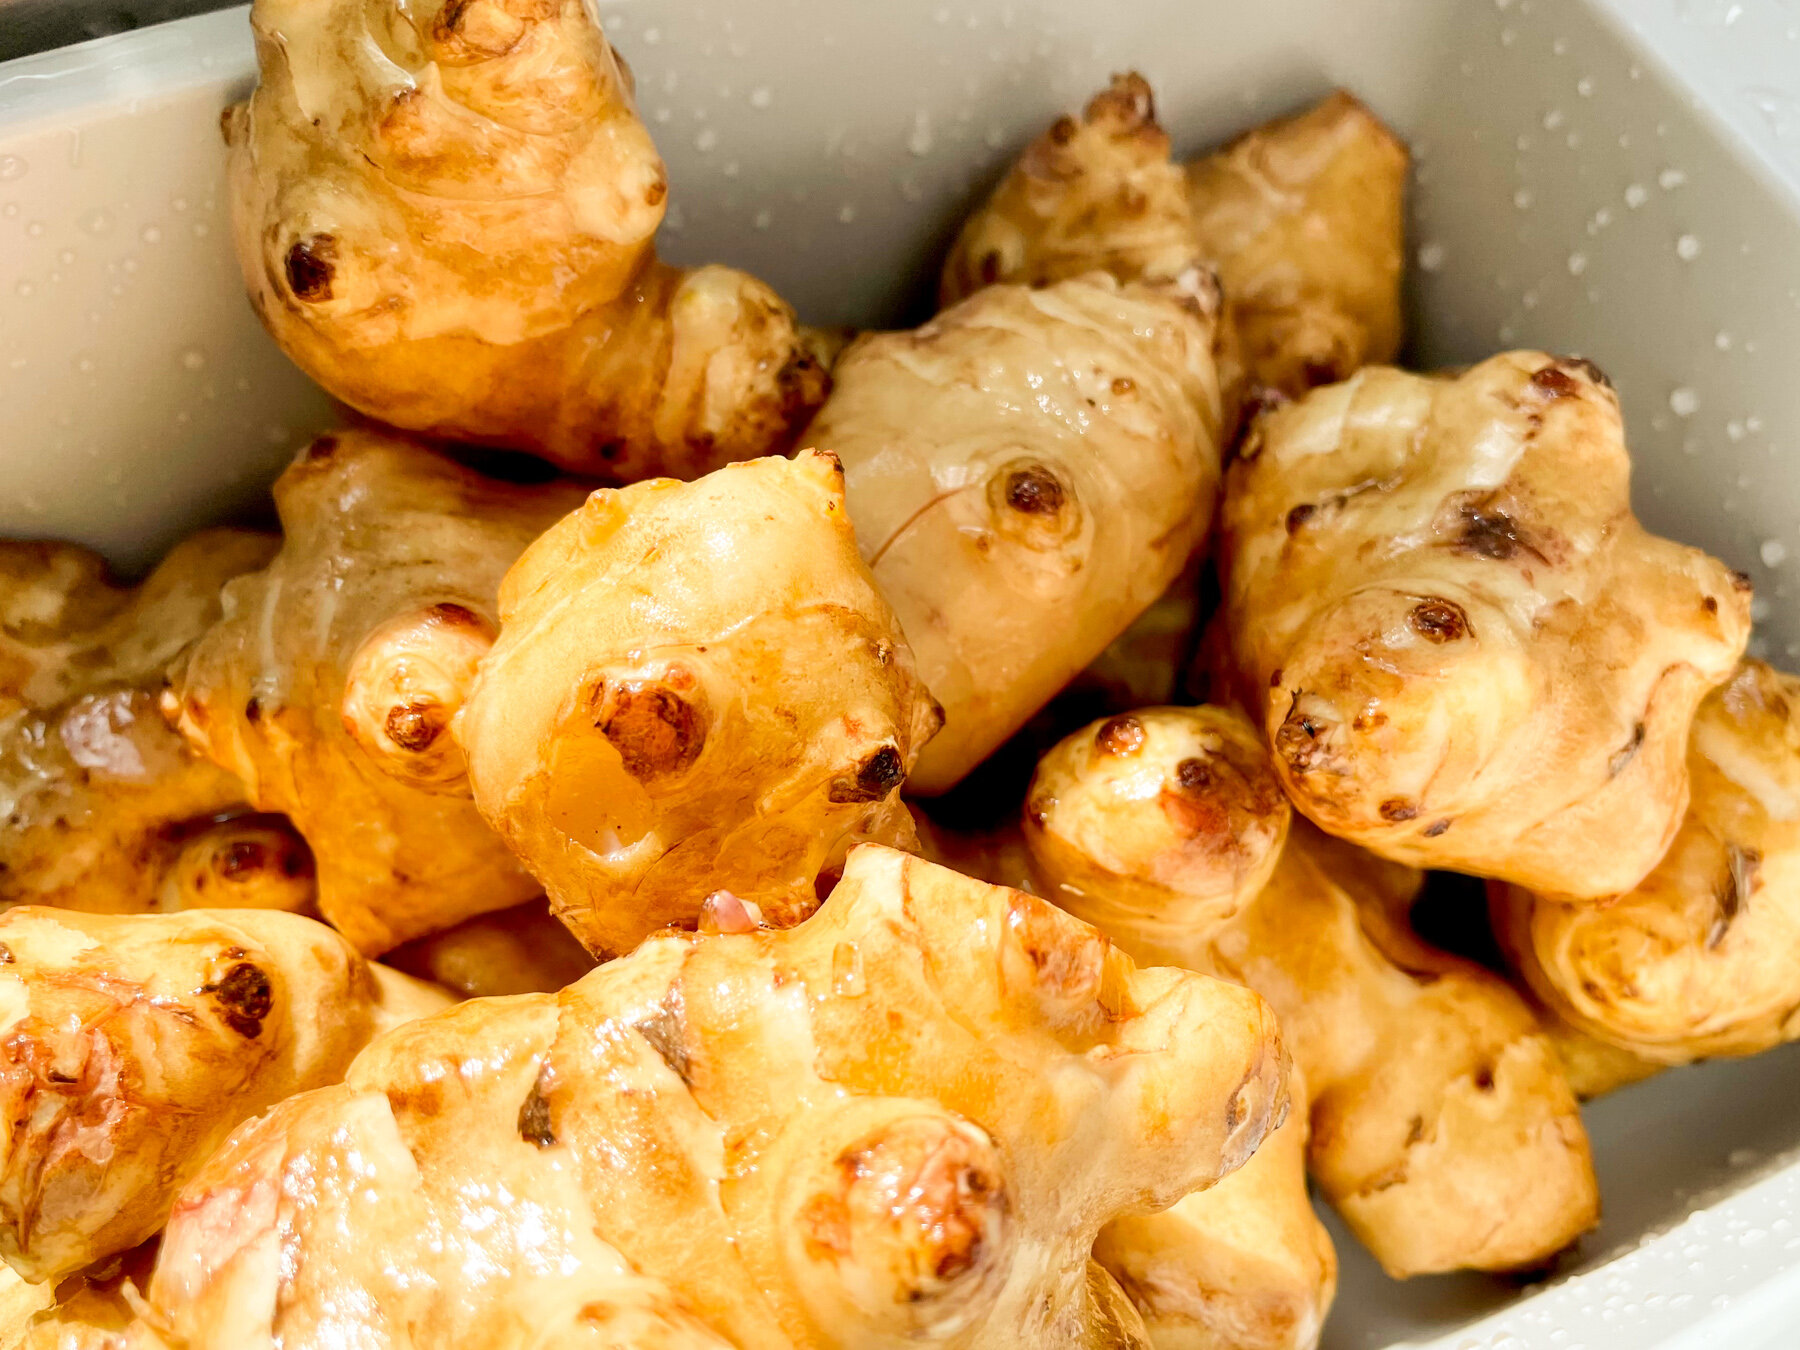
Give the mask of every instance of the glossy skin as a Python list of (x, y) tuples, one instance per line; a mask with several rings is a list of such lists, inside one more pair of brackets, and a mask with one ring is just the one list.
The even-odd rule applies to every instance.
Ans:
[(1600, 906), (1574, 905), (1509, 887), (1493, 888), (1495, 927), (1533, 992), (1578, 1030), (1655, 1064), (1679, 1064), (1706, 1057), (1754, 1054), (1800, 1035), (1800, 679), (1747, 660), (1730, 681), (1706, 697), (1694, 722), (1687, 759), (1692, 789), (1686, 817), (1669, 851), (1638, 887)]
[(245, 787), (235, 776), (190, 752), (157, 710), (166, 668), (220, 616), (219, 588), (232, 577), (264, 565), (277, 546), (272, 536), (220, 528), (201, 532), (177, 546), (138, 587), (114, 585), (98, 555), (69, 544), (0, 542), (0, 822), (0, 905), (48, 904), (97, 912), (128, 913), (154, 910), (194, 835), (208, 833), (215, 817), (245, 811)]
[(385, 963), (468, 998), (557, 992), (594, 968), (595, 960), (540, 899), (497, 912), (478, 916), (441, 933), (417, 940), (389, 953)]
[(1089, 103), (1080, 120), (1064, 116), (1029, 146), (986, 203), (963, 226), (940, 279), (940, 299), (946, 306), (995, 281), (1041, 284), (1101, 268), (1125, 280), (1171, 278), (1198, 262), (1217, 271), (1228, 303), (1220, 357), (1230, 404), (1246, 387), (1273, 389), (1290, 397), (1345, 377), (1365, 363), (1391, 360), (1399, 349), (1404, 200), (1408, 158), (1404, 145), (1361, 104), (1341, 91), (1301, 115), (1265, 124), (1184, 168), (1170, 160), (1169, 138), (1157, 123), (1150, 86), (1137, 74), (1120, 75)]
[(818, 905), (821, 883), (857, 841), (913, 842), (898, 787), (940, 720), (894, 616), (856, 551), (837, 463), (826, 454), (732, 465), (690, 485), (664, 479), (598, 492), (537, 541), (508, 574), (500, 594), (501, 633), (456, 725), (478, 806), (544, 886), (559, 917), (598, 955), (620, 954), (664, 924), (692, 927), (708, 894), (725, 891), (778, 927), (797, 923)]
[(35, 1286), (49, 1302), (18, 1329), (15, 1339), (4, 1339), (9, 1328), (0, 1320), (0, 1342), (13, 1350), (126, 1350), (135, 1316), (124, 1290), (129, 1286), (138, 1290), (148, 1283), (158, 1246), (154, 1239), (54, 1286)]
[(855, 851), (832, 898), (803, 926), (748, 935), (661, 934), (558, 995), (479, 1000), (385, 1038), (358, 1060), (344, 1086), (294, 1098), (239, 1134), (177, 1200), (151, 1293), (158, 1318), (190, 1349), (323, 1343), (347, 1315), (383, 1346), (460, 1350), (531, 1346), (731, 1345), (743, 1350), (835, 1347), (1142, 1346), (1137, 1318), (1087, 1260), (1097, 1229), (1115, 1215), (1165, 1206), (1239, 1165), (1282, 1113), (1285, 1061), (1267, 1008), (1250, 992), (1174, 970), (1137, 970), (1094, 931), (1038, 901), (872, 845)]
[(1423, 377), (1376, 366), (1258, 418), (1228, 476), (1220, 551), (1231, 680), (1268, 736), (1283, 783), (1297, 808), (1326, 830), (1398, 862), (1474, 873), (1579, 898), (1610, 896), (1636, 886), (1671, 842), (1687, 802), (1687, 733), (1699, 700), (1733, 671), (1749, 633), (1749, 581), (1702, 553), (1647, 534), (1629, 510), (1627, 459), (1617, 398), (1594, 366), (1530, 351), (1501, 354), (1454, 377)]
[(337, 935), (317, 922), (280, 912), (200, 910), (168, 915), (96, 915), (26, 906), (0, 914), (0, 1005), (6, 1024), (0, 1051), (0, 1121), (6, 1122), (0, 1165), (0, 1255), (30, 1281), (54, 1280), (140, 1243), (161, 1228), (173, 1193), (240, 1122), (296, 1092), (335, 1082), (371, 1037), (400, 1018), (443, 1008), (450, 1001), (394, 974), (381, 978)]
[(1220, 394), (1211, 351), (1218, 296), (1203, 273), (1164, 286), (1120, 285), (1099, 273), (1040, 289), (992, 286), (912, 332), (864, 336), (836, 364), (836, 389), (804, 438), (841, 458), (858, 543), (913, 647), (921, 677), (945, 709), (945, 727), (921, 755), (908, 790), (925, 796), (946, 791), (999, 745), (1158, 598), (1189, 561), (1209, 530), (1220, 470)]
[(362, 428), (347, 428), (317, 439), (276, 482), (275, 495), (286, 538), (270, 566), (233, 584), (227, 592), (228, 617), (211, 629), (175, 672), (168, 705), (191, 744), (242, 779), (259, 809), (286, 813), (312, 848), (321, 913), (365, 953), (374, 954), (479, 913), (520, 903), (538, 889), (470, 802), (462, 758), (448, 728), (495, 633), (500, 577), (536, 536), (582, 499), (582, 489), (565, 481), (520, 485), (495, 481), (417, 443)]
[(726, 462), (782, 449), (824, 396), (827, 380), (787, 306), (762, 283), (728, 268), (675, 269), (657, 261), (651, 244), (668, 196), (664, 167), (633, 104), (630, 76), (580, 0), (433, 0), (415, 7), (384, 0), (259, 0), (252, 12), (262, 80), (252, 99), (226, 114), (236, 247), (253, 304), (286, 353), (336, 397), (389, 424), (438, 436), (532, 451), (581, 473), (630, 481), (660, 473), (694, 478)]
[(1598, 1206), (1587, 1141), (1553, 1048), (1523, 1000), (1494, 975), (1421, 943), (1405, 924), (1420, 874), (1369, 856), (1294, 821), (1252, 727), (1235, 712), (1204, 707), (1151, 709), (1094, 724), (1068, 738), (1043, 759), (1025, 802), (1025, 837), (1047, 897), (1104, 928), (1139, 959), (1169, 961), (1247, 983), (1275, 1006), (1310, 1095), (1309, 1165), (1322, 1191), (1389, 1272), (1397, 1277), (1459, 1268), (1506, 1269), (1543, 1262), (1594, 1223)]

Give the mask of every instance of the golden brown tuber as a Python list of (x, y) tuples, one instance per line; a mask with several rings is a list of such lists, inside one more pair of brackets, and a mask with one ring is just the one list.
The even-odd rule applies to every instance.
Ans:
[(227, 588), (227, 616), (195, 647), (175, 674), (169, 703), (191, 743), (244, 780), (257, 807), (287, 813), (311, 847), (316, 865), (319, 910), (367, 954), (480, 913), (520, 903), (538, 889), (470, 802), (462, 755), (447, 727), (474, 680), (475, 664), (493, 641), (500, 578), (532, 539), (581, 499), (581, 489), (564, 481), (525, 485), (496, 481), (422, 445), (366, 429), (348, 428), (318, 438), (282, 476), (274, 490), (286, 537), (273, 563)]
[(385, 964), (469, 998), (535, 993), (553, 993), (573, 983), (595, 966), (595, 960), (540, 899), (502, 911), (477, 916), (445, 931), (415, 940), (387, 954)]
[(1749, 582), (1702, 553), (1647, 534), (1629, 510), (1627, 455), (1616, 395), (1591, 363), (1517, 351), (1495, 357), (1455, 377), (1423, 377), (1377, 367), (1258, 418), (1228, 476), (1220, 552), (1233, 680), (1269, 737), (1284, 785), (1298, 808), (1325, 829), (1399, 862), (1471, 872), (1577, 897), (1609, 896), (1636, 886), (1671, 842), (1686, 803), (1685, 745), (1696, 705), (1733, 670), (1748, 635)]
[(501, 591), (501, 633), (457, 723), (478, 805), (543, 884), (558, 915), (596, 955), (620, 954), (664, 924), (693, 925), (708, 894), (721, 890), (777, 926), (796, 924), (818, 905), (820, 874), (830, 874), (859, 839), (911, 844), (914, 832), (897, 790), (941, 715), (916, 676), (906, 640), (856, 550), (836, 459), (816, 452), (733, 465), (688, 485), (665, 479), (597, 492), (535, 543), (508, 574)]
[(659, 473), (694, 478), (726, 462), (782, 449), (824, 395), (827, 380), (787, 306), (761, 282), (725, 267), (677, 269), (658, 262), (651, 244), (668, 196), (664, 167), (633, 104), (631, 77), (580, 0), (432, 0), (416, 7), (389, 1), (257, 0), (252, 12), (262, 81), (251, 99), (225, 115), (237, 250), (253, 304), (285, 352), (336, 397), (389, 424), (430, 434), (533, 451), (576, 471), (629, 481)]
[(1068, 738), (1044, 758), (1027, 796), (1024, 823), (1035, 869), (1048, 897), (1101, 926), (1139, 960), (1166, 960), (1242, 981), (1272, 1001), (1311, 1095), (1309, 1163), (1322, 1190), (1391, 1274), (1399, 1276), (1459, 1268), (1504, 1269), (1542, 1262), (1593, 1224), (1598, 1206), (1587, 1140), (1554, 1051), (1526, 1004), (1495, 975), (1420, 943), (1406, 923), (1420, 874), (1374, 858), (1295, 821), (1282, 842), (1289, 809), (1252, 727), (1233, 711), (1206, 707), (1150, 709), (1100, 722)]
[(277, 909), (316, 917), (316, 877), (310, 848), (283, 816), (248, 813), (224, 818), (187, 837), (165, 872), (153, 908), (165, 912), (204, 908)]
[(939, 297), (946, 306), (995, 281), (1042, 284), (1101, 268), (1125, 280), (1171, 278), (1198, 261), (1217, 270), (1227, 301), (1221, 357), (1230, 403), (1237, 403), (1239, 379), (1289, 395), (1344, 378), (1365, 363), (1391, 360), (1398, 350), (1407, 151), (1363, 104), (1341, 91), (1304, 113), (1256, 128), (1216, 153), (1182, 167), (1171, 161), (1169, 139), (1157, 122), (1149, 85), (1136, 73), (1119, 76), (1089, 103), (1081, 119), (1062, 117), (1027, 149), (987, 202), (966, 222), (944, 267)]
[(73, 544), (0, 542), (0, 904), (47, 904), (100, 912), (130, 913), (152, 910), (185, 841), (221, 814), (243, 810), (246, 787), (232, 775), (189, 751), (157, 711), (165, 669), (220, 616), (220, 588), (228, 579), (263, 565), (277, 546), (273, 537), (243, 530), (205, 530), (178, 545), (138, 587), (113, 584), (100, 557)]
[(163, 1350), (153, 1339), (130, 1340), (136, 1311), (126, 1291), (129, 1286), (134, 1292), (146, 1285), (154, 1264), (158, 1244), (154, 1239), (53, 1285), (28, 1286), (50, 1300), (19, 1330), (17, 1339), (6, 1339), (0, 1326), (0, 1344), (11, 1350), (129, 1350)]
[(241, 1121), (295, 1092), (336, 1082), (370, 1037), (401, 1019), (446, 1007), (450, 999), (391, 972), (378, 976), (339, 936), (312, 920), (281, 912), (200, 910), (168, 915), (96, 915), (22, 905), (0, 916), (0, 1003), (6, 1027), (0, 1045), (0, 1121), (6, 1122), (0, 1166), (0, 1256), (30, 1281), (56, 1279), (140, 1243), (161, 1228), (172, 1194)]
[(1242, 1163), (1283, 1111), (1284, 1059), (1268, 1008), (1249, 991), (1174, 970), (1138, 970), (1094, 931), (1039, 901), (872, 845), (853, 852), (833, 897), (796, 929), (721, 937), (665, 932), (557, 995), (477, 1000), (384, 1038), (358, 1059), (344, 1085), (291, 1099), (240, 1132), (177, 1199), (151, 1290), (154, 1319), (189, 1350), (324, 1343), (350, 1318), (366, 1339), (452, 1350), (532, 1346), (728, 1346), (749, 1350), (837, 1347), (1142, 1346), (1134, 1312), (1087, 1259), (1097, 1229), (1115, 1215), (1164, 1207)]
[(1120, 285), (1101, 273), (1039, 289), (992, 286), (912, 332), (866, 336), (851, 346), (836, 367), (837, 387), (805, 438), (842, 459), (858, 543), (913, 646), (922, 680), (945, 709), (946, 727), (923, 752), (908, 789), (926, 795), (944, 792), (1005, 739), (1163, 593), (1189, 560), (1210, 527), (1219, 474), (1221, 404), (1211, 348), (1218, 296), (1209, 276), (1192, 272), (1166, 286)]
[(1493, 888), (1495, 929), (1534, 993), (1576, 1029), (1655, 1064), (1679, 1064), (1705, 1057), (1752, 1054), (1800, 1036), (1800, 679), (1747, 660), (1732, 679), (1706, 697), (1694, 721), (1687, 757), (1691, 794), (1686, 817), (1666, 855), (1635, 889), (1599, 905), (1572, 904), (1511, 887)]

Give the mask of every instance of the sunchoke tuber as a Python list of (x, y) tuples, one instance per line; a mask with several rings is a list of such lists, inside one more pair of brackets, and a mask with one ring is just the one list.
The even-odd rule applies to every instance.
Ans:
[(385, 964), (469, 998), (534, 993), (553, 993), (573, 983), (596, 965), (593, 957), (552, 913), (542, 899), (497, 912), (477, 916), (447, 930), (406, 944), (386, 955)]
[(781, 450), (823, 397), (828, 381), (787, 305), (758, 280), (724, 267), (679, 270), (657, 261), (652, 245), (668, 196), (664, 166), (634, 106), (631, 77), (581, 0), (432, 0), (416, 7), (391, 0), (258, 0), (251, 11), (262, 81), (250, 100), (225, 114), (236, 247), (253, 304), (285, 352), (335, 396), (388, 424), (443, 437), (533, 451), (575, 471), (629, 481), (661, 473), (693, 478), (729, 461)]
[(1063, 116), (1028, 148), (987, 202), (964, 225), (943, 271), (939, 298), (948, 305), (995, 281), (1042, 284), (1101, 268), (1125, 280), (1171, 278), (1197, 262), (1216, 268), (1227, 299), (1221, 365), (1227, 368), (1228, 402), (1236, 403), (1239, 367), (1248, 383), (1295, 397), (1314, 385), (1339, 381), (1364, 364), (1392, 360), (1399, 347), (1406, 147), (1363, 105), (1341, 90), (1303, 114), (1266, 124), (1183, 169), (1171, 161), (1169, 137), (1157, 123), (1150, 87), (1139, 75), (1128, 73), (1092, 99), (1080, 120)]
[(244, 810), (246, 788), (233, 774), (190, 752), (157, 711), (166, 669), (220, 615), (220, 588), (228, 579), (266, 564), (276, 547), (274, 538), (248, 530), (207, 529), (177, 545), (138, 587), (120, 587), (109, 579), (102, 559), (85, 549), (58, 543), (0, 543), (0, 823), (0, 905), (40, 903), (99, 912), (132, 913), (154, 909), (186, 842), (221, 815)]
[(1636, 888), (1601, 905), (1573, 904), (1512, 887), (1493, 887), (1495, 930), (1534, 993), (1576, 1029), (1653, 1063), (1679, 1064), (1705, 1057), (1752, 1054), (1800, 1036), (1800, 680), (1757, 661), (1745, 661), (1731, 680), (1707, 696), (1694, 721), (1687, 757), (1691, 794), (1686, 817), (1666, 855)]
[(1249, 991), (1174, 970), (1137, 970), (1092, 929), (1031, 898), (870, 845), (851, 854), (836, 892), (810, 920), (791, 930), (722, 937), (666, 932), (557, 995), (477, 1000), (384, 1038), (358, 1059), (344, 1085), (293, 1098), (241, 1131), (178, 1198), (151, 1286), (152, 1318), (187, 1350), (322, 1343), (350, 1318), (365, 1337), (444, 1350), (586, 1345), (792, 1347), (1142, 1346), (1134, 1312), (1087, 1259), (1097, 1229), (1115, 1215), (1167, 1206), (1240, 1164), (1282, 1114), (1284, 1059), (1268, 1008)]
[(1504, 1269), (1542, 1262), (1594, 1223), (1598, 1205), (1586, 1135), (1552, 1047), (1522, 999), (1488, 971), (1420, 943), (1405, 922), (1420, 874), (1366, 855), (1297, 821), (1283, 833), (1289, 807), (1251, 726), (1233, 711), (1204, 707), (1152, 709), (1099, 722), (1066, 739), (1044, 759), (1026, 797), (1024, 833), (1047, 898), (1099, 923), (1139, 960), (1168, 960), (1247, 983), (1275, 1006), (1310, 1095), (1310, 1167), (1322, 1190), (1391, 1274), (1399, 1276), (1459, 1268)]
[(168, 704), (191, 743), (242, 779), (257, 807), (287, 813), (313, 850), (320, 912), (365, 953), (374, 954), (472, 915), (520, 903), (538, 890), (469, 800), (463, 758), (448, 729), (493, 638), (500, 578), (533, 538), (581, 500), (582, 489), (561, 480), (527, 485), (496, 481), (420, 444), (365, 429), (347, 428), (319, 437), (278, 480), (274, 495), (287, 537), (272, 564), (226, 589), (227, 615), (193, 648), (175, 674)]
[(818, 906), (822, 883), (859, 839), (909, 844), (915, 836), (897, 790), (941, 715), (917, 677), (905, 638), (857, 552), (836, 459), (811, 452), (732, 465), (694, 483), (656, 480), (596, 493), (536, 542), (506, 576), (500, 595), (501, 632), (456, 724), (478, 805), (543, 884), (558, 915), (596, 955), (618, 955), (661, 925), (693, 925), (707, 894), (723, 890), (779, 927), (796, 923)]
[(377, 974), (336, 933), (311, 920), (282, 912), (199, 910), (167, 915), (102, 915), (22, 905), (0, 916), (0, 1000), (6, 1023), (0, 1050), (0, 1120), (7, 1122), (0, 1160), (0, 1256), (30, 1281), (55, 1280), (146, 1240), (162, 1226), (172, 1194), (241, 1121), (295, 1092), (335, 1082), (373, 1035), (400, 1020), (446, 1006), (450, 1000), (390, 971)]
[(1617, 398), (1602, 374), (1585, 361), (1513, 351), (1453, 376), (1426, 377), (1375, 367), (1258, 418), (1228, 476), (1219, 551), (1233, 680), (1268, 735), (1284, 785), (1298, 808), (1326, 830), (1401, 863), (1458, 870), (1581, 898), (1613, 895), (1636, 886), (1670, 844), (1687, 801), (1687, 733), (1700, 698), (1732, 673), (1749, 634), (1749, 581), (1703, 553), (1647, 534), (1630, 512), (1627, 459)]
[(945, 708), (945, 728), (922, 753), (908, 789), (926, 795), (948, 790), (1100, 652), (1176, 578), (1210, 528), (1220, 469), (1220, 395), (1211, 351), (1218, 296), (1209, 274), (1191, 272), (1167, 286), (1121, 285), (1100, 273), (1039, 289), (992, 286), (912, 332), (863, 336), (836, 365), (837, 385), (805, 440), (841, 457), (859, 546), (905, 630), (926, 685)]

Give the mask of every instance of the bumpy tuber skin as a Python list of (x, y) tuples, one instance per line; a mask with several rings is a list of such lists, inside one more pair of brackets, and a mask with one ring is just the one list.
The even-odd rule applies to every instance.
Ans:
[(1395, 861), (1475, 873), (1574, 897), (1606, 897), (1635, 887), (1671, 843), (1687, 801), (1687, 735), (1699, 699), (1732, 673), (1749, 634), (1749, 582), (1707, 555), (1645, 533), (1630, 511), (1627, 459), (1617, 398), (1603, 376), (1588, 362), (1513, 351), (1451, 377), (1423, 377), (1377, 367), (1258, 418), (1228, 476), (1220, 555), (1233, 678), (1268, 735), (1284, 785), (1298, 808), (1324, 829)]
[(151, 1290), (154, 1320), (189, 1350), (326, 1343), (347, 1316), (379, 1343), (473, 1350), (536, 1346), (728, 1346), (752, 1350), (1143, 1346), (1136, 1315), (1087, 1258), (1096, 1231), (1113, 1216), (1167, 1206), (1240, 1164), (1282, 1114), (1284, 1058), (1269, 1009), (1251, 992), (1175, 970), (1138, 970), (1094, 931), (1042, 902), (873, 845), (853, 852), (834, 895), (799, 928), (720, 937), (666, 931), (558, 995), (478, 1000), (384, 1038), (358, 1060), (343, 1086), (293, 1098), (239, 1133), (177, 1199)]
[(201, 910), (169, 915), (95, 915), (23, 905), (0, 916), (0, 1123), (0, 1256), (31, 1282), (57, 1279), (144, 1241), (162, 1226), (173, 1193), (241, 1121), (291, 1094), (338, 1081), (353, 1058), (378, 1030), (451, 1001), (400, 975), (378, 975), (336, 933), (311, 920), (281, 912)]
[(1687, 760), (1692, 787), (1687, 815), (1668, 853), (1636, 888), (1601, 905), (1576, 905), (1510, 887), (1493, 887), (1495, 930), (1534, 993), (1576, 1029), (1654, 1063), (1679, 1064), (1706, 1057), (1753, 1054), (1800, 1036), (1800, 679), (1747, 660), (1732, 679), (1706, 697), (1694, 722)]
[(1399, 347), (1406, 148), (1365, 106), (1341, 91), (1301, 115), (1264, 125), (1184, 169), (1171, 161), (1169, 138), (1156, 121), (1150, 86), (1136, 73), (1119, 76), (1090, 102), (1080, 120), (1063, 116), (1028, 148), (985, 205), (966, 221), (943, 271), (939, 297), (946, 306), (996, 281), (1041, 284), (1101, 268), (1125, 280), (1171, 278), (1198, 261), (1217, 270), (1228, 303), (1223, 354), (1233, 401), (1239, 380), (1293, 397), (1316, 385), (1341, 380), (1365, 363), (1391, 360)]
[(778, 927), (799, 922), (819, 904), (821, 882), (859, 839), (909, 845), (914, 837), (898, 788), (942, 716), (918, 677), (900, 625), (857, 554), (837, 462), (828, 454), (734, 464), (690, 485), (664, 479), (596, 493), (536, 542), (508, 574), (501, 591), (501, 633), (456, 724), (478, 805), (543, 884), (558, 915), (596, 955), (620, 954), (664, 924), (692, 927), (709, 892), (724, 891)]
[(315, 871), (310, 849), (284, 816), (248, 813), (219, 820), (187, 838), (166, 870), (153, 907), (163, 913), (205, 908), (282, 910), (317, 917)]
[(1168, 286), (1120, 285), (1101, 273), (1039, 289), (992, 286), (912, 332), (864, 336), (836, 365), (837, 389), (807, 433), (809, 443), (835, 452), (843, 462), (858, 543), (913, 646), (921, 677), (945, 709), (946, 727), (923, 752), (908, 789), (926, 796), (948, 790), (1094, 658), (1177, 577), (1209, 531), (1220, 471), (1220, 394), (1211, 351), (1218, 297), (1209, 275), (1191, 272)]
[[(1043, 759), (1026, 798), (1025, 836), (1047, 897), (1102, 926), (1138, 959), (1170, 961), (1242, 981), (1271, 999), (1311, 1096), (1309, 1163), (1322, 1190), (1391, 1274), (1401, 1276), (1460, 1268), (1507, 1269), (1543, 1262), (1593, 1224), (1598, 1207), (1587, 1141), (1553, 1048), (1522, 999), (1488, 971), (1421, 944), (1405, 923), (1420, 874), (1362, 853), (1295, 821), (1282, 843), (1289, 808), (1252, 727), (1233, 711), (1204, 707), (1151, 709), (1097, 723), (1067, 738)], [(1168, 915), (1193, 916), (1185, 940)]]
[(415, 940), (386, 955), (385, 964), (450, 990), (465, 998), (557, 992), (594, 968), (595, 960), (540, 899), (499, 912), (477, 916), (444, 932)]
[(225, 114), (236, 246), (253, 304), (285, 352), (336, 397), (389, 424), (438, 436), (533, 451), (575, 471), (628, 481), (656, 474), (696, 477), (726, 462), (782, 449), (824, 395), (827, 379), (788, 307), (758, 280), (724, 267), (681, 270), (657, 262), (652, 243), (668, 195), (664, 167), (634, 106), (630, 76), (581, 0), (258, 0), (251, 13), (262, 80), (252, 99)]
[(245, 787), (235, 776), (190, 752), (157, 711), (166, 667), (220, 616), (220, 588), (228, 579), (266, 564), (277, 542), (260, 532), (204, 530), (179, 545), (134, 589), (113, 584), (98, 554), (67, 544), (0, 542), (0, 905), (41, 903), (100, 912), (150, 911), (187, 841), (221, 814), (244, 810)]
[[(0, 1343), (12, 1350), (128, 1350), (136, 1314), (125, 1289), (136, 1291), (147, 1284), (154, 1265), (157, 1243), (152, 1240), (67, 1279), (57, 1285), (27, 1286), (50, 1301), (17, 1330), (16, 1339), (6, 1338), (6, 1327), (0, 1322)], [(153, 1340), (139, 1340), (139, 1350), (162, 1350)]]
[(275, 484), (276, 503), (287, 537), (269, 567), (234, 583), (226, 592), (226, 615), (193, 650), (175, 673), (167, 705), (192, 744), (242, 779), (258, 808), (287, 813), (310, 846), (316, 863), (319, 911), (365, 953), (375, 954), (478, 913), (522, 902), (538, 889), (469, 801), (463, 758), (448, 729), (494, 636), (500, 577), (533, 539), (581, 499), (581, 488), (562, 481), (520, 486), (490, 479), (435, 451), (376, 431), (352, 428), (321, 436)]

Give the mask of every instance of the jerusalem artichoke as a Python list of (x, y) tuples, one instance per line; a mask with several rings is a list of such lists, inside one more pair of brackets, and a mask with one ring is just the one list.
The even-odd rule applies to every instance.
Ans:
[(532, 451), (574, 471), (628, 481), (661, 473), (693, 478), (729, 461), (781, 450), (824, 396), (827, 380), (787, 306), (758, 280), (724, 267), (679, 270), (656, 260), (652, 242), (667, 202), (665, 169), (634, 106), (631, 77), (581, 0), (432, 0), (416, 7), (391, 0), (258, 0), (251, 11), (262, 81), (250, 100), (225, 114), (236, 247), (253, 305), (288, 355), (336, 397), (385, 423), (442, 437)]
[(417, 939), (387, 954), (385, 964), (469, 998), (530, 993), (553, 993), (575, 982), (595, 965), (594, 959), (540, 899), (499, 912), (479, 915), (445, 931)]
[(1749, 581), (1703, 553), (1647, 534), (1630, 512), (1627, 459), (1616, 395), (1589, 362), (1514, 351), (1453, 376), (1425, 377), (1375, 367), (1258, 418), (1228, 476), (1220, 552), (1233, 687), (1246, 692), (1294, 804), (1324, 829), (1401, 863), (1460, 870), (1579, 898), (1613, 895), (1636, 886), (1670, 844), (1686, 803), (1685, 749), (1694, 709), (1708, 689), (1730, 676), (1749, 634)]
[(325, 1343), (350, 1323), (371, 1343), (453, 1350), (582, 1345), (796, 1347), (1142, 1346), (1135, 1315), (1087, 1258), (1096, 1230), (1114, 1215), (1166, 1206), (1242, 1163), (1282, 1114), (1284, 1060), (1268, 1009), (1249, 991), (1174, 970), (1136, 970), (1097, 933), (1033, 897), (982, 884), (878, 846), (852, 853), (836, 892), (809, 921), (791, 930), (719, 937), (665, 931), (557, 995), (477, 1000), (383, 1038), (356, 1062), (345, 1085), (295, 1097), (241, 1131), (178, 1198), (151, 1286), (152, 1318), (188, 1350)]

